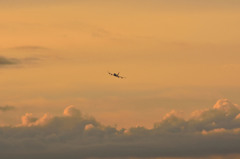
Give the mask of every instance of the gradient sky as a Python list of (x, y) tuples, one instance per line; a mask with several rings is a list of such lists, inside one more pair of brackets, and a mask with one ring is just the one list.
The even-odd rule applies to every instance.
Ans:
[[(83, 113), (93, 117), (104, 125), (110, 125), (119, 129), (140, 126), (154, 130), (154, 123), (161, 121), (168, 112), (176, 112), (188, 120), (192, 111), (210, 109), (218, 100), (227, 98), (234, 103), (240, 104), (240, 82), (240, 0), (126, 0), (115, 1), (111, 0), (40, 0), (16, 0), (12, 1), (0, 0), (0, 75), (0, 88), (1, 92), (0, 101), (0, 125), (20, 125), (22, 116), (26, 113), (33, 113), (37, 120), (47, 112), (55, 116), (61, 116), (62, 110), (72, 104)], [(118, 72), (127, 78), (122, 80), (109, 76), (107, 72)], [(159, 157), (154, 155), (145, 157)]]

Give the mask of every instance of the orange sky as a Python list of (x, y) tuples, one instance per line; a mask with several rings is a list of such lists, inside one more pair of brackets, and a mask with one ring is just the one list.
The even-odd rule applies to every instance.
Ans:
[[(0, 0), (0, 148), (1, 159), (29, 158), (42, 159), (55, 158), (59, 159), (86, 158), (122, 158), (126, 159), (139, 158), (176, 158), (211, 159), (239, 158), (240, 110), (240, 81), (240, 0), (113, 0)], [(107, 72), (118, 73), (128, 78), (120, 79), (110, 76)]]
[[(166, 113), (174, 109), (188, 113), (196, 109), (212, 106), (220, 98), (228, 98), (240, 104), (238, 96), (239, 89), (240, 27), (240, 1), (190, 1), (185, 0), (181, 2), (174, 0), (168, 2), (152, 0), (148, 1), (96, 1), (92, 0), (79, 2), (75, 1), (35, 1), (25, 0), (21, 2), (0, 2), (1, 15), (0, 20), (0, 55), (9, 59), (13, 58), (20, 61), (14, 65), (2, 65), (0, 69), (1, 76), (0, 83), (0, 88), (3, 93), (0, 99), (0, 105), (12, 105), (19, 109), (15, 112), (8, 112), (21, 114), (29, 110), (41, 116), (44, 112), (59, 113), (65, 106), (73, 104), (85, 112), (93, 115), (104, 123), (126, 127), (134, 125), (142, 125), (150, 127)], [(107, 75), (107, 71), (120, 73), (128, 79), (121, 80), (115, 79)], [(3, 114), (2, 123), (16, 123), (19, 119)], [(126, 120), (122, 120), (121, 116), (126, 116)]]

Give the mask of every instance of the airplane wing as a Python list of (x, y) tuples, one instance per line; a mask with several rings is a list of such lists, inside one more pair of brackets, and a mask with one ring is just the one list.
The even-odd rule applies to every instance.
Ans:
[(120, 73), (117, 74), (113, 73), (115, 74), (108, 72), (108, 74), (114, 76), (118, 78), (122, 78), (120, 79), (127, 78), (122, 76), (117, 75)]
[(127, 77), (119, 76), (118, 77), (122, 79)]

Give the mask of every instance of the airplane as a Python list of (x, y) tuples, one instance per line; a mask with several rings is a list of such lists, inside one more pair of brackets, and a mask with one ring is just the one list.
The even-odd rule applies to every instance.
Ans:
[(121, 78), (122, 79), (127, 77), (119, 76), (119, 73), (112, 73), (108, 72), (108, 74), (118, 78)]

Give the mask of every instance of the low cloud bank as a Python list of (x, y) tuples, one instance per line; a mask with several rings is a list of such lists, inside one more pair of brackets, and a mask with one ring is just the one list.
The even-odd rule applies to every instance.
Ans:
[(160, 122), (156, 123), (152, 129), (147, 129), (143, 127), (133, 127), (129, 129), (119, 129), (109, 126), (104, 126), (93, 118), (84, 116), (78, 109), (73, 106), (68, 106), (64, 111), (62, 116), (53, 116), (46, 114), (39, 118), (34, 117), (31, 113), (26, 113), (22, 118), (22, 123), (15, 126), (8, 126), (0, 127), (0, 150), (1, 158), (26, 158), (45, 159), (56, 158), (60, 159), (91, 158), (114, 158), (143, 157), (201, 157), (219, 155), (223, 155), (240, 154), (240, 110), (238, 105), (232, 103), (226, 99), (221, 99), (211, 108), (204, 110), (194, 111), (189, 119), (184, 119), (179, 116), (177, 112), (173, 111), (165, 115)]

